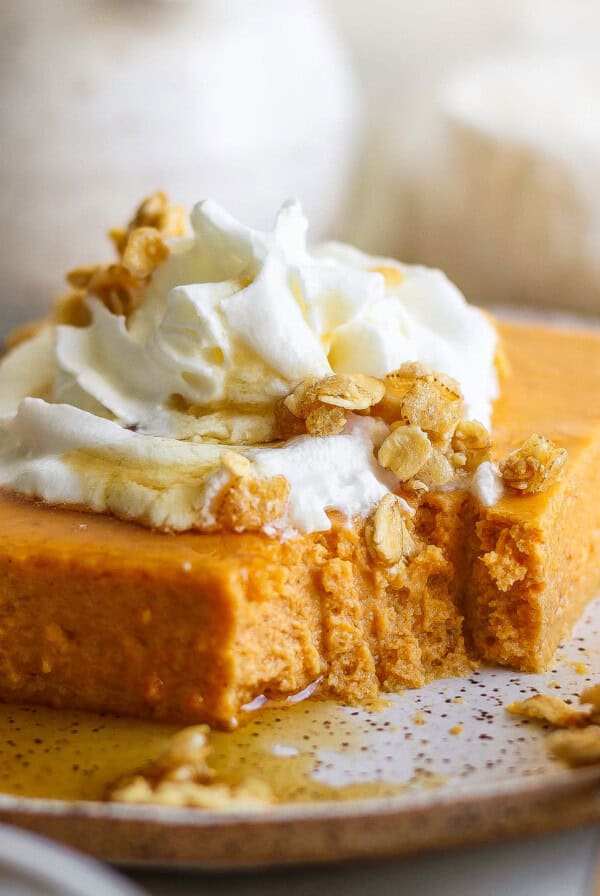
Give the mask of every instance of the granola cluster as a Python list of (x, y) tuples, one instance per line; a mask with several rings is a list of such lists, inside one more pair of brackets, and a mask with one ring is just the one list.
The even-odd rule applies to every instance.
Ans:
[(538, 434), (532, 434), (519, 448), (509, 454), (505, 460), (500, 463), (500, 473), (506, 485), (524, 495), (539, 493), (547, 490), (552, 483), (556, 480), (567, 459), (567, 451), (548, 439)]
[(464, 408), (462, 394), (458, 383), (450, 377), (438, 373), (418, 362), (410, 362), (385, 377), (385, 396), (374, 412), (388, 422), (392, 431), (379, 449), (378, 460), (386, 468), (392, 471), (405, 488), (418, 492), (445, 485), (457, 477), (474, 471), (479, 464), (490, 457), (491, 439), (485, 427), (477, 421), (467, 421), (463, 419)]
[(110, 235), (120, 257), (116, 263), (105, 265), (99, 264), (76, 268), (67, 274), (67, 281), (73, 289), (58, 300), (55, 310), (55, 318), (58, 323), (85, 327), (90, 321), (90, 314), (85, 300), (88, 295), (97, 298), (113, 313), (128, 316), (140, 305), (149, 279), (158, 265), (168, 257), (169, 251), (164, 239), (185, 234), (187, 217), (183, 208), (169, 203), (167, 195), (161, 190), (143, 201), (126, 228), (111, 231)]
[(546, 722), (558, 729), (548, 737), (548, 746), (553, 755), (572, 766), (580, 766), (594, 764), (600, 762), (600, 683), (584, 690), (580, 696), (580, 704), (588, 708), (579, 710), (574, 708), (559, 697), (547, 695), (537, 694), (523, 701), (516, 702), (506, 707), (509, 712), (538, 721)]
[(183, 236), (186, 232), (188, 219), (187, 213), (184, 207), (170, 203), (168, 196), (164, 191), (156, 191), (141, 203), (126, 228), (115, 228), (108, 233), (119, 255), (124, 255), (127, 244), (132, 232), (139, 228), (151, 228), (163, 238)]
[(484, 460), (489, 459), (491, 446), (490, 435), (481, 423), (463, 420), (463, 401), (460, 387), (452, 378), (439, 374), (421, 363), (409, 362), (381, 379), (364, 375), (337, 374), (319, 379), (309, 379), (302, 382), (281, 403), (276, 413), (280, 437), (285, 438), (304, 432), (318, 437), (340, 433), (346, 424), (348, 413), (372, 414), (388, 423), (391, 431), (378, 450), (378, 461), (383, 467), (393, 472), (403, 488), (412, 492), (423, 492), (446, 484), (462, 473), (469, 474)]
[(183, 729), (174, 736), (158, 760), (130, 776), (120, 779), (108, 789), (107, 800), (139, 804), (150, 804), (174, 807), (191, 807), (217, 810), (222, 809), (241, 808), (255, 809), (268, 807), (274, 800), (272, 793), (266, 782), (250, 779), (234, 787), (219, 781), (216, 773), (207, 762), (210, 751), (208, 726), (203, 725)]
[[(385, 421), (391, 430), (377, 450), (377, 461), (397, 478), (399, 492), (409, 498), (466, 479), (484, 462), (490, 460), (492, 443), (488, 430), (478, 420), (465, 420), (463, 399), (459, 384), (451, 377), (438, 373), (420, 362), (409, 362), (382, 378), (360, 375), (337, 374), (303, 381), (275, 409), (276, 432), (283, 440), (302, 433), (317, 436), (340, 434), (346, 424), (349, 413), (370, 414)], [(566, 459), (566, 451), (542, 436), (533, 435), (501, 463), (500, 470), (505, 484), (524, 495), (546, 490), (556, 479)], [(390, 493), (382, 500), (369, 520), (365, 530), (369, 551), (376, 562), (388, 567), (409, 559), (416, 550), (416, 543), (410, 530), (411, 520), (397, 496)]]
[(381, 380), (365, 375), (334, 374), (323, 378), (313, 378), (303, 381), (283, 400), (283, 407), (279, 410), (278, 418), (283, 428), (289, 431), (282, 433), (284, 437), (304, 431), (313, 436), (326, 436), (341, 433), (346, 423), (349, 411), (359, 412), (367, 411), (381, 401), (385, 393), (385, 387)]
[[(492, 443), (488, 429), (477, 420), (465, 420), (462, 394), (457, 381), (419, 362), (408, 362), (381, 379), (363, 375), (337, 374), (319, 379), (304, 380), (278, 406), (275, 413), (277, 434), (284, 439), (303, 433), (315, 436), (327, 436), (342, 432), (349, 413), (370, 414), (385, 420), (391, 431), (379, 448), (377, 458), (380, 464), (394, 474), (404, 492), (421, 494), (433, 488), (439, 488), (474, 473), (481, 463), (490, 460)], [(505, 485), (523, 495), (545, 492), (556, 480), (567, 459), (567, 451), (545, 437), (535, 433), (500, 463), (500, 472)]]

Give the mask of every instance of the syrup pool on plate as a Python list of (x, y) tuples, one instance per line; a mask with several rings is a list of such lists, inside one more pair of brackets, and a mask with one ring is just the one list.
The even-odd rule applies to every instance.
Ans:
[[(71, 800), (102, 800), (111, 782), (155, 760), (180, 726), (82, 712), (58, 710), (35, 706), (0, 705), (0, 793), (31, 797)], [(381, 780), (381, 775), (370, 772), (361, 775), (359, 780), (328, 782), (329, 774), (339, 756), (351, 767), (360, 764), (369, 750), (367, 733), (356, 715), (329, 701), (311, 700), (285, 706), (269, 705), (249, 713), (247, 721), (234, 732), (213, 731), (210, 735), (211, 752), (209, 762), (220, 780), (234, 785), (251, 776), (267, 780), (279, 801), (358, 798), (390, 795), (404, 788), (404, 782)], [(375, 725), (376, 711), (367, 724), (367, 730)]]

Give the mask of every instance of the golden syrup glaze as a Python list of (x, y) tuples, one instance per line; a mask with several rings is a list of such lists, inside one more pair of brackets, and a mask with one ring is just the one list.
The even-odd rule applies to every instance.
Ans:
[(107, 785), (115, 778), (157, 757), (177, 729), (171, 726), (74, 711), (56, 710), (38, 706), (17, 706), (0, 704), (0, 792), (20, 796), (80, 800), (102, 799)]
[[(120, 777), (143, 767), (157, 758), (180, 726), (73, 711), (56, 710), (43, 707), (0, 704), (0, 793), (22, 796), (66, 800), (103, 800), (110, 784)], [(326, 782), (328, 755), (331, 751), (360, 760), (361, 751), (368, 751), (368, 730), (339, 705), (332, 702), (314, 699), (285, 705), (268, 705), (249, 713), (247, 722), (233, 732), (213, 731), (209, 736), (212, 749), (208, 762), (215, 770), (219, 781), (234, 785), (248, 778), (257, 778), (268, 782), (277, 800), (281, 802), (295, 802), (383, 797), (403, 792), (409, 783), (378, 780), (377, 776), (334, 786)], [(434, 779), (421, 782), (428, 786), (435, 786)]]

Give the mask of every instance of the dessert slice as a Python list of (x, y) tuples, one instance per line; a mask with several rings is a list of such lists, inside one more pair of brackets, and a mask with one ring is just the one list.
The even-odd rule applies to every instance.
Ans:
[[(0, 370), (0, 698), (182, 721), (205, 720), (231, 728), (254, 699), (319, 689), (351, 703), (370, 700), (382, 691), (418, 686), (435, 677), (464, 674), (481, 659), (540, 669), (591, 593), (598, 572), (592, 553), (600, 524), (594, 477), (600, 434), (592, 400), (600, 381), (599, 337), (507, 326), (501, 330), (510, 370), (495, 410), (493, 436), (502, 476), (490, 461), (489, 417), (496, 391), (497, 330), (438, 272), (408, 267), (336, 244), (307, 249), (304, 220), (295, 204), (284, 205), (272, 235), (246, 229), (213, 203), (198, 204), (192, 215), (193, 235), (181, 236), (181, 218), (159, 193), (141, 206), (127, 230), (112, 233), (120, 256), (114, 265), (84, 267), (68, 275), (74, 291), (60, 302), (52, 317), (17, 337)], [(590, 370), (573, 401), (574, 358)], [(575, 531), (564, 525), (570, 514), (579, 520)]]

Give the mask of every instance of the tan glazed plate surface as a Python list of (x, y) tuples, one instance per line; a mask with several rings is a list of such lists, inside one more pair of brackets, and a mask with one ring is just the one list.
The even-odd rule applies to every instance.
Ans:
[[(466, 679), (443, 680), (417, 691), (391, 696), (383, 705), (366, 711), (313, 700), (254, 713), (238, 734), (217, 734), (213, 756), (218, 769), (234, 766), (269, 779), (284, 801), (264, 812), (212, 812), (141, 807), (80, 800), (66, 800), (0, 795), (0, 819), (50, 836), (104, 859), (118, 862), (224, 869), (388, 856), (577, 826), (600, 820), (600, 766), (572, 771), (547, 755), (544, 726), (506, 713), (505, 705), (541, 691), (575, 702), (583, 688), (600, 680), (600, 603), (598, 599), (586, 612), (570, 640), (558, 650), (553, 668), (543, 675), (521, 675), (505, 669), (481, 669)], [(52, 792), (52, 774), (34, 745), (25, 750), (18, 732), (0, 746), (0, 781), (13, 760), (10, 745), (31, 757), (31, 766), (39, 769), (41, 793)], [(64, 729), (51, 749), (80, 753), (72, 744), (87, 722), (83, 713), (69, 733)], [(96, 728), (104, 756), (109, 738), (124, 730), (120, 721), (104, 718)], [(165, 736), (154, 725), (147, 738)], [(98, 773), (99, 764), (81, 774)]]

